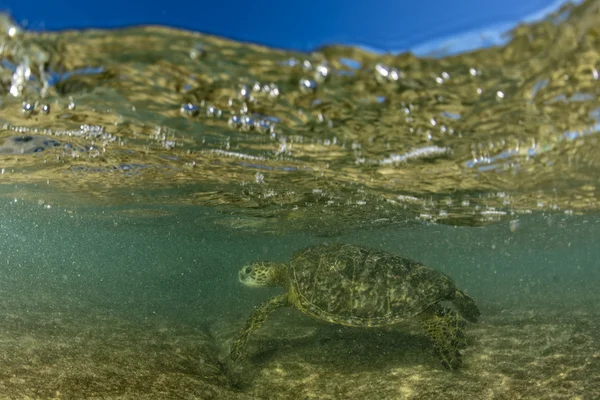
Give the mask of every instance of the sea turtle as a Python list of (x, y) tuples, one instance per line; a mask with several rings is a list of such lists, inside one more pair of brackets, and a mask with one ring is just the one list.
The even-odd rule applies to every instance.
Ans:
[[(352, 244), (325, 244), (306, 248), (295, 253), (290, 263), (258, 262), (242, 267), (239, 273), (239, 281), (248, 286), (281, 286), (287, 289), (286, 293), (272, 298), (256, 308), (232, 346), (230, 357), (234, 361), (242, 354), (249, 335), (263, 324), (269, 314), (279, 307), (291, 306), (315, 318), (337, 324), (358, 327), (375, 327), (399, 323), (409, 317), (419, 315), (426, 334), (433, 342), (435, 351), (446, 369), (457, 369), (462, 363), (459, 349), (465, 345), (463, 331), (466, 324), (465, 319), (475, 323), (480, 313), (473, 299), (457, 288), (454, 281), (447, 275), (418, 263), (384, 251)], [(442, 305), (440, 301), (450, 301), (458, 312)]]

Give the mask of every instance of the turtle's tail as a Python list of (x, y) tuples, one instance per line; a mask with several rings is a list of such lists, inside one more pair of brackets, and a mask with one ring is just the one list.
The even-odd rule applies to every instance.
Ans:
[(463, 292), (457, 289), (451, 301), (455, 306), (459, 312), (462, 316), (464, 318), (470, 322), (477, 322), (478, 317), (480, 316), (480, 312), (478, 308), (473, 299)]

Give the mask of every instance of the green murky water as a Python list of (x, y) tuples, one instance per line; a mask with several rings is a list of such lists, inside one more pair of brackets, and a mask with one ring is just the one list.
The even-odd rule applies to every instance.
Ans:
[[(195, 399), (315, 399), (484, 399), (595, 398), (599, 396), (600, 348), (597, 288), (600, 282), (598, 213), (600, 92), (600, 3), (589, 1), (514, 30), (507, 45), (441, 58), (375, 54), (349, 47), (327, 47), (309, 54), (286, 52), (168, 28), (145, 27), (120, 30), (35, 33), (20, 30), (5, 16), (0, 22), (0, 254), (0, 398)], [(237, 270), (244, 264), (261, 259), (285, 261), (299, 248), (325, 242), (350, 242), (392, 251), (450, 274), (478, 303), (483, 315), (479, 323), (468, 325), (464, 368), (458, 373), (443, 371), (418, 325), (380, 329), (349, 329), (316, 321), (294, 310), (277, 311), (249, 342), (249, 358), (235, 366), (223, 361), (233, 339), (254, 307), (282, 289), (249, 290), (237, 283)]]

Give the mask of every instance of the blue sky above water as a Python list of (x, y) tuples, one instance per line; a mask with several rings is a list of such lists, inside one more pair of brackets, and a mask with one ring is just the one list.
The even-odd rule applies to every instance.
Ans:
[(411, 49), (420, 54), (426, 54), (435, 48), (451, 46), (448, 53), (501, 43), (506, 39), (500, 35), (521, 21), (532, 21), (558, 8), (565, 0), (488, 0), (485, 4), (478, 0), (445, 1), (441, 0), (404, 1), (392, 0), (330, 0), (278, 1), (259, 0), (247, 1), (192, 1), (186, 2), (105, 0), (90, 2), (78, 1), (0, 0), (0, 10), (11, 13), (15, 20), (31, 30), (55, 30), (75, 28), (107, 28), (146, 24), (159, 24), (219, 35), (237, 40), (253, 42), (275, 47), (308, 51), (327, 44), (351, 44), (379, 51), (400, 51)]

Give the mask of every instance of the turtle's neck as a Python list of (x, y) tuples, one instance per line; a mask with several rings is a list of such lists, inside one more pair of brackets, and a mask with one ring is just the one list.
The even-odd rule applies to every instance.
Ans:
[(290, 284), (289, 279), (289, 274), (287, 265), (283, 263), (274, 263), (272, 276), (270, 280), (273, 286), (280, 286), (288, 290)]

